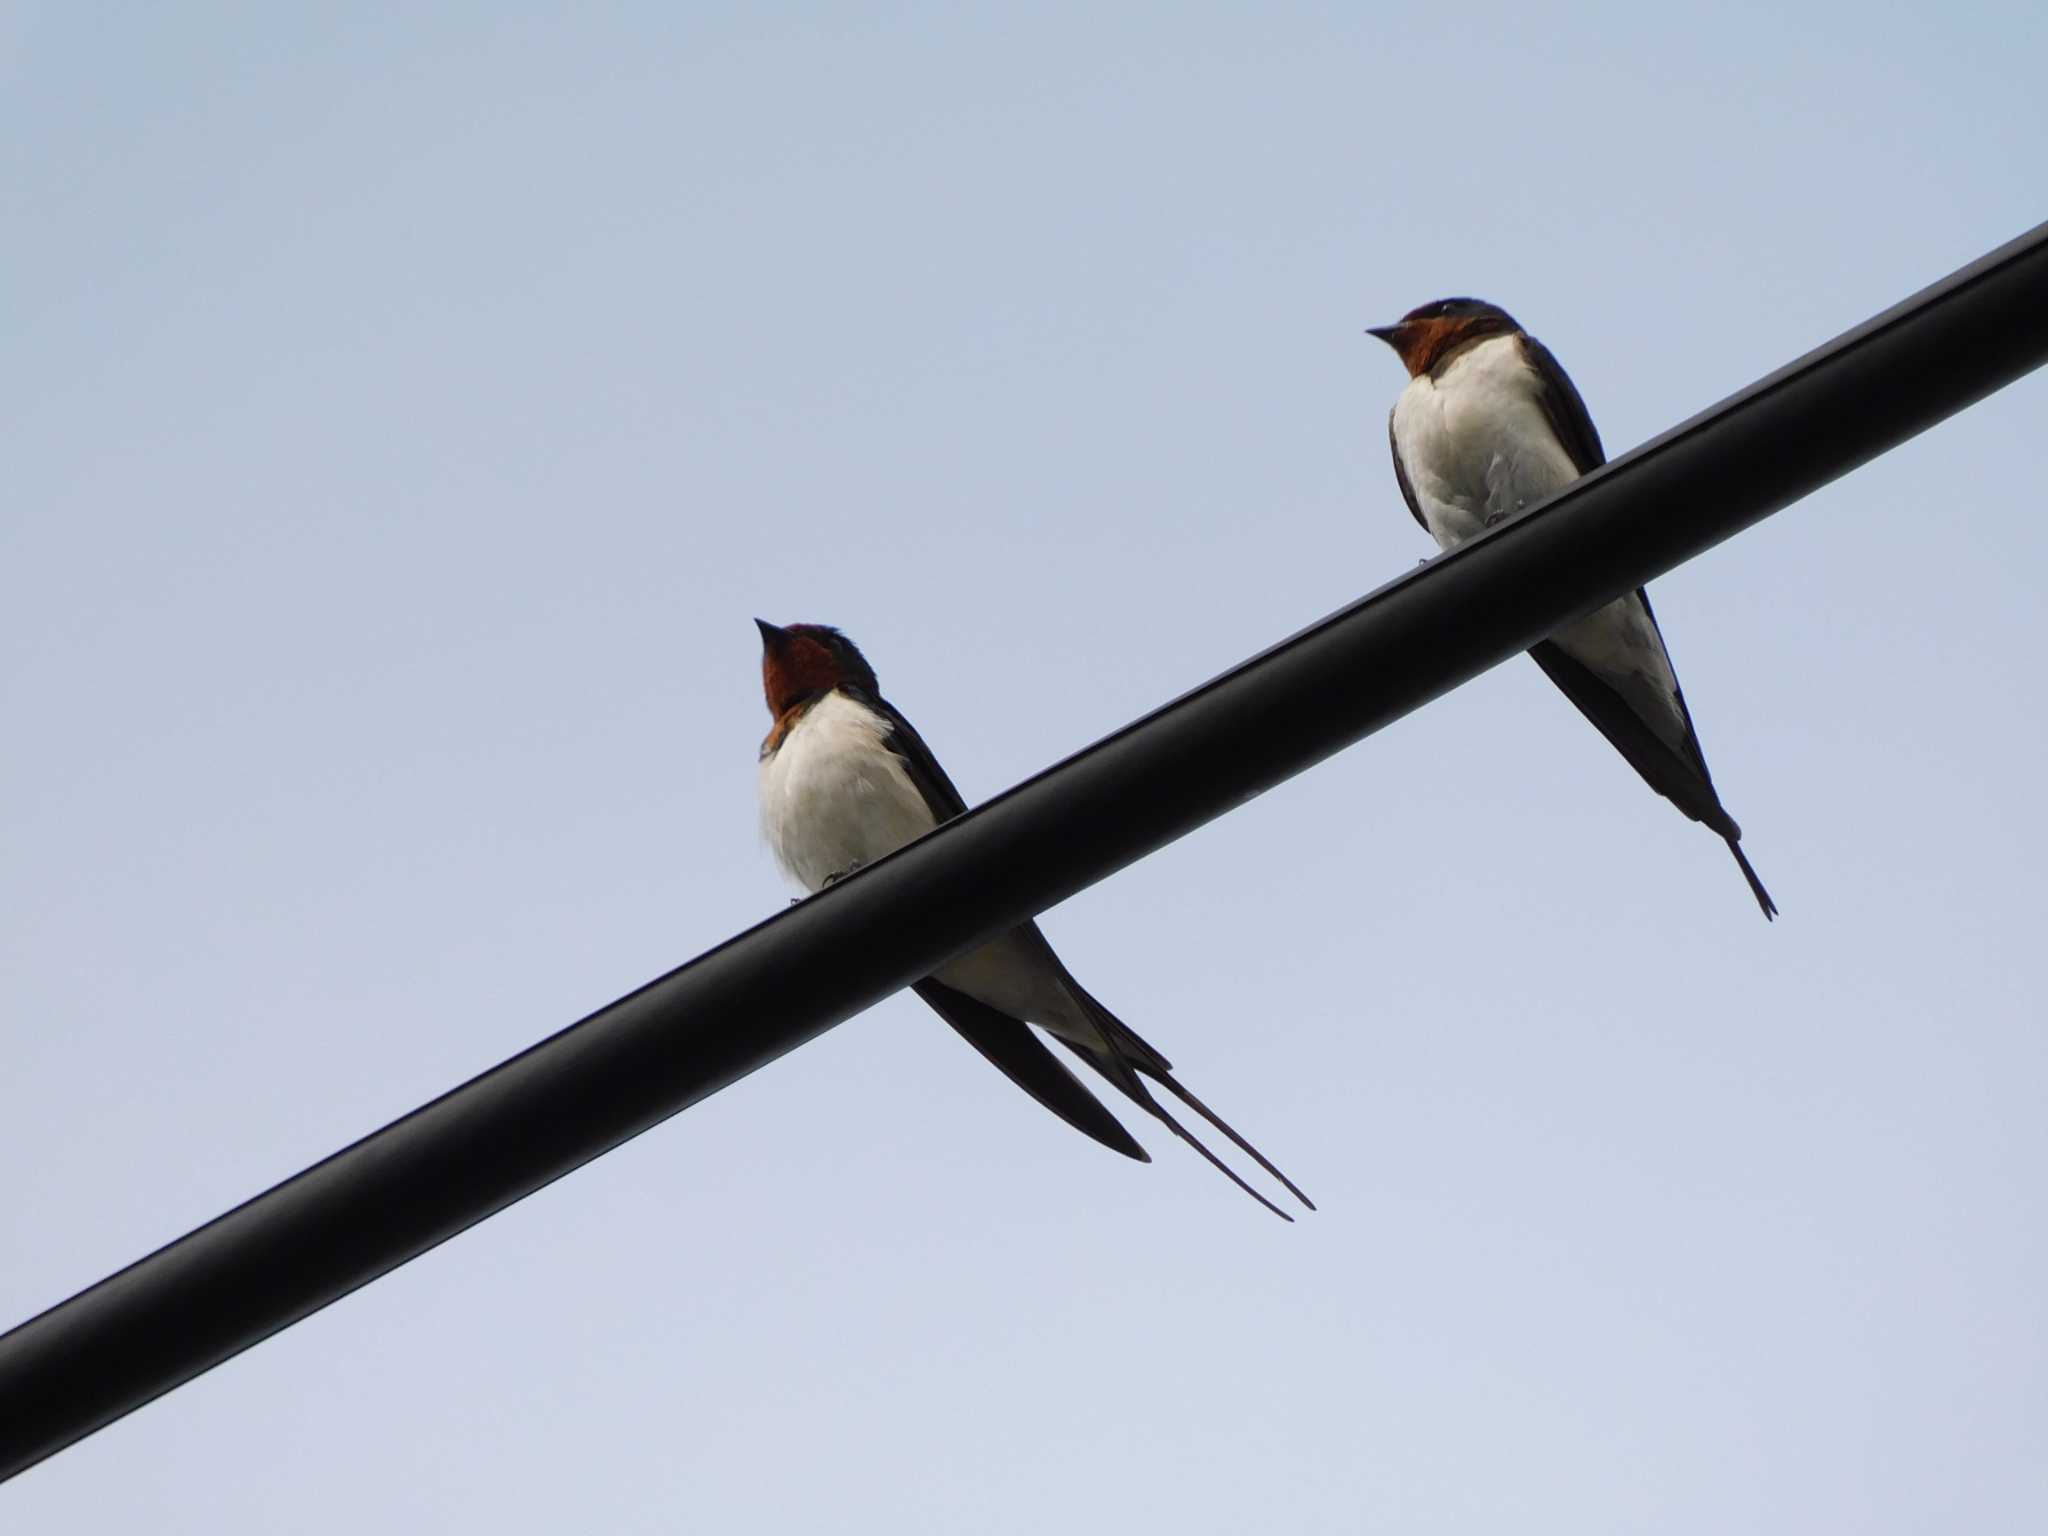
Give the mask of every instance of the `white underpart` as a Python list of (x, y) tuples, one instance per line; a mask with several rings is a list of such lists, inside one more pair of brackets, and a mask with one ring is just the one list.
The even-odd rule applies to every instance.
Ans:
[[(1429, 533), (1447, 550), (1487, 529), (1489, 517), (1506, 517), (1550, 497), (1579, 476), (1539, 404), (1540, 380), (1514, 335), (1484, 339), (1455, 357), (1438, 378), (1414, 377), (1395, 404), (1392, 431)], [(1646, 722), (1683, 755), (1686, 732), (1675, 673), (1645, 603), (1630, 594), (1561, 629), (1552, 636), (1561, 649), (1597, 673), (1620, 682), (1638, 678), (1652, 685), (1657, 708)], [(1624, 686), (1625, 696), (1641, 698), (1643, 689)]]
[[(762, 831), (780, 868), (805, 891), (816, 892), (831, 877), (874, 862), (937, 825), (901, 759), (883, 744), (890, 728), (886, 719), (849, 696), (836, 692), (824, 696), (802, 715), (760, 767), (759, 790)], [(1001, 1011), (1087, 1043), (1100, 1037), (1054, 973), (1018, 936), (1005, 936), (955, 959), (935, 973), (937, 979)]]
[(843, 693), (833, 692), (818, 700), (801, 717), (759, 769), (762, 829), (779, 866), (806, 891), (817, 891), (830, 878), (875, 861), (930, 829), (937, 823), (899, 758), (882, 744), (889, 728), (887, 720)]

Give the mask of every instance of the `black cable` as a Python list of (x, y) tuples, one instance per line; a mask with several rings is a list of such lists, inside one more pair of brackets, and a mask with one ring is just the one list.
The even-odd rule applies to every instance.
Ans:
[(1389, 723), (1579, 616), (1670, 569), (2048, 360), (2048, 225), (2043, 226), (1565, 490), (1550, 502), (1435, 560), (872, 867), (763, 923), (0, 1337), (0, 1477), (10, 1476), (403, 1263), (923, 976), (952, 955), (1047, 908)]

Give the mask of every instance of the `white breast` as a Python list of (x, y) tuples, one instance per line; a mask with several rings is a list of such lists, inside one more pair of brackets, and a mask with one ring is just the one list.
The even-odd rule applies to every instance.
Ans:
[(832, 692), (807, 709), (760, 768), (759, 790), (762, 830), (780, 867), (808, 892), (819, 889), (828, 878), (874, 861), (928, 831), (937, 823), (899, 758), (882, 744), (889, 727), (885, 719), (845, 694)]
[(1578, 475), (1538, 403), (1539, 379), (1524, 357), (1517, 337), (1503, 336), (1484, 340), (1455, 357), (1437, 380), (1425, 375), (1412, 379), (1398, 400), (1393, 415), (1393, 436), (1429, 531), (1446, 550), (1485, 529), (1489, 516), (1510, 514), (1550, 496)]
[[(889, 727), (885, 718), (841, 693), (824, 696), (798, 719), (775, 752), (762, 761), (759, 784), (762, 830), (780, 867), (807, 891), (816, 891), (831, 876), (871, 863), (933, 828), (937, 823), (898, 757), (882, 744)], [(1089, 1043), (1099, 1039), (1091, 1022), (1062, 986), (1058, 976), (1019, 935), (1011, 933), (959, 957), (938, 970), (935, 977), (1001, 1011)]]

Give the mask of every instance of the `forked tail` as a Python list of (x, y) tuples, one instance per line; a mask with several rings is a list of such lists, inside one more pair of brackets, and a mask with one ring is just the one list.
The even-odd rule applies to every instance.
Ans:
[(1744, 853), (1737, 837), (1726, 837), (1727, 845), (1737, 862), (1766, 918), (1774, 920), (1778, 909)]
[(1071, 986), (1105, 1039), (1108, 1050), (1097, 1052), (1062, 1038), (1065, 1044), (1140, 1107), (1160, 1121), (1247, 1194), (1285, 1221), (1295, 1219), (1256, 1189), (1176, 1119), (1145, 1086), (1144, 1078), (1159, 1083), (1241, 1150), (1307, 1208), (1315, 1211), (1315, 1204), (1276, 1165), (1172, 1076), (1171, 1063), (1070, 979)]
[(1313, 1201), (1286, 1175), (1263, 1154), (1217, 1115), (1168, 1072), (1146, 1072), (1222, 1134), (1278, 1182), (1306, 1208), (1312, 1211), (1317, 1209)]

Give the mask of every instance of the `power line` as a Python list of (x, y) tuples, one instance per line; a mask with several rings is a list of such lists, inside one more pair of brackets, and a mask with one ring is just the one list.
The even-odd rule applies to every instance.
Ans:
[(918, 979), (950, 957), (1081, 890), (1389, 723), (1607, 601), (1637, 587), (2048, 361), (2048, 225), (2042, 226), (1566, 489), (1553, 500), (1385, 587), (864, 871), (731, 940), (0, 1337), (0, 1479), (12, 1475), (354, 1290)]

